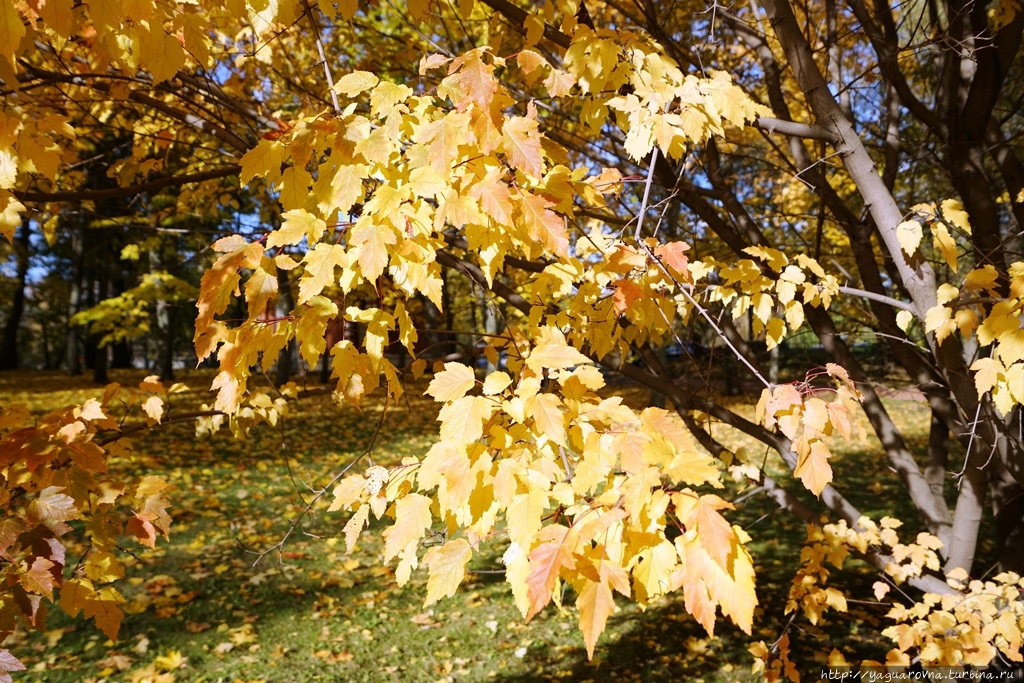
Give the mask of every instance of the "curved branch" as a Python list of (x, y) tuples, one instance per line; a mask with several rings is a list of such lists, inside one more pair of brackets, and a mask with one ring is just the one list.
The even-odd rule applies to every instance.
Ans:
[(14, 196), (21, 201), (36, 202), (76, 202), (122, 198), (155, 191), (167, 187), (200, 182), (237, 175), (240, 170), (238, 166), (230, 166), (209, 171), (175, 176), (168, 176), (137, 184), (122, 187), (100, 190), (87, 190), (60, 192), (13, 191)]

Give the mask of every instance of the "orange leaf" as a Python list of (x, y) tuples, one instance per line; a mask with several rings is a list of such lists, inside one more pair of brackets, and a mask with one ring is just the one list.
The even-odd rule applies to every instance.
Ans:
[(55, 581), (51, 569), (56, 566), (52, 561), (42, 557), (36, 557), (31, 566), (26, 572), (19, 577), (19, 582), (28, 592), (47, 597), (47, 599), (52, 600), (52, 592), (55, 585)]
[(552, 525), (544, 528), (537, 537), (543, 540), (529, 553), (529, 572), (526, 579), (529, 610), (526, 616), (527, 621), (535, 615), (551, 600), (556, 581), (563, 566), (572, 564), (568, 549), (564, 544), (565, 538), (569, 530), (562, 525)]
[(156, 530), (152, 523), (136, 514), (131, 517), (126, 526), (127, 533), (133, 535), (139, 543), (151, 548), (155, 548), (156, 536)]
[(614, 307), (617, 314), (621, 315), (634, 304), (637, 299), (643, 299), (650, 295), (639, 285), (632, 281), (623, 279), (614, 283), (615, 291), (613, 298)]
[(688, 260), (684, 253), (690, 248), (687, 243), (680, 241), (676, 241), (658, 245), (654, 250), (655, 254), (669, 267), (678, 273), (685, 279), (689, 280), (688, 264)]

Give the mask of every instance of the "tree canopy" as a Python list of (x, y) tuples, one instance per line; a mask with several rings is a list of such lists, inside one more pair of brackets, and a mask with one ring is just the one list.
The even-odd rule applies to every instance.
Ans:
[[(790, 603), (812, 619), (846, 604), (823, 568), (853, 552), (917, 591), (913, 607), (893, 607), (889, 663), (986, 664), (1000, 656), (1020, 662), (1024, 528), (1024, 183), (1020, 44), (1024, 15), (1018, 1), (738, 3), (549, 0), (540, 8), (499, 0), (381, 2), (264, 0), (205, 2), (0, 0), (0, 224), (13, 258), (34, 243), (68, 251), (71, 310), (98, 346), (181, 324), (181, 303), (195, 296), (194, 358), (219, 367), (199, 431), (229, 427), (237, 433), (282, 418), (299, 388), (286, 384), (279, 395), (252, 386), (253, 375), (287, 362), (291, 345), (310, 369), (328, 353), (331, 389), (353, 407), (374, 390), (400, 401), (407, 379), (434, 372), (427, 391), (440, 405), (438, 438), (428, 452), (392, 468), (359, 464), (318, 497), (332, 511), (351, 511), (344, 535), (351, 548), (371, 518), (389, 517), (383, 561), (397, 560), (399, 584), (424, 563), (428, 604), (456, 592), (472, 555), (497, 545), (514, 599), (527, 619), (571, 585), (590, 654), (620, 596), (645, 604), (679, 590), (691, 616), (713, 634), (719, 613), (750, 633), (757, 598), (747, 532), (729, 522), (731, 503), (715, 492), (730, 471), (813, 527)], [(0, 634), (38, 618), (45, 599), (91, 618), (111, 637), (119, 624), (117, 538), (124, 531), (150, 546), (170, 528), (162, 481), (111, 481), (104, 459), (127, 449), (127, 430), (112, 415), (113, 388), (102, 400), (37, 419), (6, 405), (0, 418), (4, 572)], [(857, 439), (859, 410), (881, 444), (876, 455), (898, 473), (925, 532), (901, 541), (895, 519), (870, 520), (848, 500), (828, 461), (836, 439)], [(882, 400), (886, 381), (858, 344), (899, 367), (933, 413), (927, 454), (912, 453)], [(765, 471), (763, 454), (730, 452), (719, 436), (726, 427), (755, 438), (791, 469), (793, 481), (778, 482)], [(992, 505), (1001, 572), (972, 582), (985, 505)], [(83, 576), (66, 577), (62, 538), (81, 517), (91, 544)], [(653, 406), (637, 411), (601, 391), (614, 375), (651, 389)], [(152, 377), (133, 394), (151, 426), (162, 421), (167, 388)], [(772, 678), (794, 674), (784, 649), (751, 645)], [(794, 374), (778, 365), (783, 348), (813, 349), (816, 360)], [(755, 415), (722, 397), (729, 391), (761, 393)], [(488, 360), (486, 377), (473, 371), (477, 354)], [(459, 354), (453, 332), (471, 340)], [(20, 264), (18, 291), (31, 279)]]

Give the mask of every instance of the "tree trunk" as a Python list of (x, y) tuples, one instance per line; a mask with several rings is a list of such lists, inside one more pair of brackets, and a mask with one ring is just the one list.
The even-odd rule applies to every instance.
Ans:
[(112, 357), (110, 367), (113, 369), (124, 369), (132, 367), (132, 347), (130, 341), (123, 340), (112, 344)]
[(16, 261), (16, 283), (11, 306), (3, 333), (2, 346), (0, 350), (0, 370), (14, 370), (19, 367), (18, 338), (18, 333), (24, 311), (25, 295), (29, 262), (30, 238), (30, 225), (27, 216), (22, 221), (20, 230), (14, 246)]
[(80, 310), (83, 296), (82, 287), (84, 248), (84, 236), (82, 232), (84, 228), (80, 225), (74, 225), (71, 232), (72, 274), (69, 291), (67, 323), (64, 346), (65, 368), (70, 375), (78, 375), (82, 373), (82, 364), (80, 352), (80, 339), (79, 328), (70, 324), (71, 317)]
[[(174, 380), (173, 367), (174, 341), (173, 306), (163, 296), (159, 296), (154, 304), (154, 312), (157, 352), (156, 368), (162, 381)], [(162, 257), (158, 248), (150, 250), (149, 255), (150, 273), (162, 272), (163, 268)]]
[(174, 379), (174, 372), (173, 365), (175, 332), (174, 327), (174, 307), (167, 302), (162, 300), (162, 310), (158, 310), (158, 324), (160, 339), (160, 360), (159, 371), (160, 379), (164, 381), (170, 381)]
[(1004, 468), (998, 465), (992, 474), (991, 486), (992, 504), (996, 530), (999, 563), (1001, 571), (1012, 571), (1024, 575), (1024, 490)]
[[(274, 382), (276, 386), (281, 386), (290, 380), (297, 364), (297, 354), (298, 346), (296, 340), (292, 337), (277, 359)], [(275, 309), (278, 315), (287, 315), (294, 307), (294, 302), (288, 278), (288, 272), (278, 268), (277, 273), (278, 290), (279, 296), (277, 303), (280, 310)], [(329, 357), (329, 348), (325, 354)]]
[[(109, 360), (108, 362), (109, 351), (107, 347), (101, 344), (101, 340), (100, 335), (93, 333), (90, 336), (91, 343), (94, 347), (94, 352), (92, 365), (93, 373), (93, 382), (99, 384), (106, 384), (109, 382), (108, 373)], [(101, 301), (106, 299), (108, 294), (108, 283), (105, 275), (101, 275), (98, 285), (99, 288), (97, 300)]]
[(97, 384), (105, 384), (109, 383), (108, 368), (108, 360), (109, 350), (107, 346), (96, 346), (92, 367), (93, 373), (93, 382)]

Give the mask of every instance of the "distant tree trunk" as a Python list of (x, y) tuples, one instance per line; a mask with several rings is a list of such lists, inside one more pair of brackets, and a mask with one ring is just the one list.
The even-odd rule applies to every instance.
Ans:
[[(1024, 573), (1024, 490), (1004, 468), (997, 466), (991, 481), (992, 507), (995, 522), (1000, 566), (1000, 571), (1013, 571), (1019, 574)], [(999, 462), (993, 458), (993, 464)]]
[[(496, 335), (500, 333), (501, 329), (501, 322), (498, 310), (496, 306), (496, 302), (490, 302), (487, 300), (486, 291), (481, 289), (481, 303), (484, 313), (484, 332), (489, 335)], [(486, 369), (488, 375), (498, 369), (489, 359)], [(492, 341), (489, 337), (488, 344)]]
[(124, 369), (132, 367), (132, 350), (131, 343), (125, 339), (112, 345), (112, 357), (110, 365), (111, 369)]
[(99, 384), (105, 384), (109, 383), (108, 370), (108, 361), (109, 349), (105, 346), (97, 346), (95, 350), (92, 367), (93, 373), (93, 382)]
[(776, 345), (771, 350), (769, 353), (768, 378), (770, 383), (774, 384), (778, 384), (779, 380), (780, 362), (780, 346)]
[(84, 248), (83, 226), (79, 225), (73, 225), (71, 233), (72, 273), (69, 291), (67, 323), (64, 346), (65, 368), (70, 375), (78, 375), (82, 373), (82, 367), (79, 340), (80, 336), (78, 327), (70, 324), (71, 317), (80, 310), (83, 297), (82, 287)]
[(160, 339), (159, 375), (161, 380), (169, 381), (174, 379), (173, 363), (175, 334), (174, 323), (174, 307), (164, 300), (161, 300), (162, 310), (158, 306), (158, 324)]
[(46, 370), (53, 370), (53, 363), (50, 352), (47, 320), (47, 316), (44, 314), (39, 317), (41, 332), (41, 342), (43, 357), (43, 368)]
[[(154, 311), (157, 353), (156, 368), (161, 379), (167, 381), (174, 379), (173, 365), (174, 345), (174, 325), (173, 306), (163, 296), (159, 296), (154, 304)], [(163, 270), (162, 258), (158, 247), (149, 251), (150, 272), (155, 273)]]
[(425, 322), (428, 330), (425, 334), (427, 345), (425, 356), (427, 358), (435, 358), (446, 355), (444, 342), (445, 336), (440, 330), (444, 324), (441, 321), (441, 314), (437, 306), (431, 301), (423, 296), (424, 316)]
[[(94, 333), (90, 335), (90, 343), (94, 348), (92, 366), (94, 383), (101, 384), (106, 384), (109, 382), (108, 371), (108, 361), (109, 351), (107, 347), (101, 344), (101, 339), (100, 335)], [(101, 301), (107, 298), (108, 292), (108, 284), (106, 276), (101, 275), (98, 285), (97, 300)]]
[(16, 285), (3, 334), (2, 345), (0, 349), (0, 370), (13, 370), (19, 367), (19, 357), (17, 340), (22, 316), (24, 311), (25, 293), (29, 263), (30, 231), (29, 221), (27, 215), (23, 220), (17, 239), (14, 246), (16, 261)]
[(446, 332), (444, 336), (444, 355), (447, 356), (458, 352), (458, 348), (454, 331), (454, 315), (451, 297), (451, 290), (447, 278), (447, 269), (441, 269), (442, 288), (441, 295), (444, 319), (444, 328)]
[[(277, 361), (274, 381), (276, 386), (281, 386), (290, 380), (297, 364), (297, 342), (293, 337), (282, 351)], [(281, 269), (277, 269), (277, 277), (279, 297), (277, 304), (284, 309), (283, 315), (289, 312), (295, 307), (287, 272)]]

